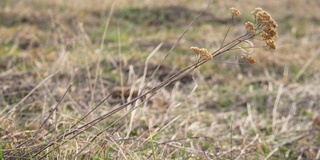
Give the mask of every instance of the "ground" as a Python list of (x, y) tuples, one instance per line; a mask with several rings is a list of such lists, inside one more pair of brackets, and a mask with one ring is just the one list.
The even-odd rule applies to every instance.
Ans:
[[(0, 116), (0, 158), (5, 159), (53, 159), (57, 158), (100, 159), (320, 159), (320, 66), (319, 59), (320, 50), (318, 42), (320, 38), (320, 1), (311, 1), (285, 0), (276, 2), (247, 0), (243, 1), (214, 1), (204, 0), (198, 1), (182, 0), (172, 1), (127, 0), (111, 1), (93, 0), (51, 1), (31, 0), (19, 1), (1, 0), (0, 5)], [(246, 48), (252, 43), (252, 55), (257, 62), (251, 64), (240, 57), (244, 50), (235, 48), (218, 56), (175, 80), (171, 76), (198, 62), (200, 58), (189, 48), (195, 46), (213, 52), (229, 42), (246, 33), (245, 22), (256, 20), (250, 12), (259, 6), (269, 13), (278, 24), (278, 35), (275, 39), (276, 49), (269, 49), (258, 35), (238, 47)], [(232, 6), (237, 8), (242, 14), (233, 18), (229, 10)]]

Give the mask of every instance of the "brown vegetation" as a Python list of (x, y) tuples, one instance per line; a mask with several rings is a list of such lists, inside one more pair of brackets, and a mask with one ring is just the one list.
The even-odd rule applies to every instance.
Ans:
[[(4, 159), (53, 159), (57, 158), (102, 159), (314, 159), (320, 158), (319, 110), (320, 86), (318, 62), (320, 51), (318, 44), (320, 15), (318, 11), (318, 2), (283, 1), (275, 2), (254, 2), (214, 1), (206, 8), (208, 1), (192, 1), (182, 0), (164, 3), (147, 1), (121, 0), (114, 3), (100, 0), (71, 2), (60, 1), (44, 2), (39, 0), (17, 1), (0, 1), (0, 157)], [(302, 6), (309, 8), (308, 12), (302, 10)], [(237, 3), (246, 3), (245, 7)]]

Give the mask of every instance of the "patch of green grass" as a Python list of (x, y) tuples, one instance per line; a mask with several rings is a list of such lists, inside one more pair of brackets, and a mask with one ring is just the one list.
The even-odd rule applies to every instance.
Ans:
[(33, 160), (33, 158), (31, 154), (29, 154), (29, 160)]
[(3, 159), (3, 154), (2, 150), (6, 149), (8, 142), (4, 142), (1, 144), (0, 151), (0, 159)]
[(153, 135), (150, 139), (151, 148), (152, 152), (153, 159), (155, 160), (157, 159), (156, 156), (157, 158), (156, 154), (155, 147), (153, 140), (154, 142), (154, 137)]
[(200, 141), (201, 147), (203, 151), (205, 151), (210, 150), (212, 146), (210, 145), (212, 145), (210, 141), (207, 141), (203, 140), (205, 141)]
[(108, 144), (107, 147), (104, 159), (106, 160), (110, 160), (111, 158), (111, 148)]
[(260, 147), (262, 147), (262, 152), (263, 150), (264, 155), (268, 155), (270, 151), (268, 146), (264, 144)]
[(310, 112), (310, 110), (305, 108), (302, 108), (301, 111), (301, 115), (304, 116), (305, 116), (311, 119), (313, 118), (314, 113)]

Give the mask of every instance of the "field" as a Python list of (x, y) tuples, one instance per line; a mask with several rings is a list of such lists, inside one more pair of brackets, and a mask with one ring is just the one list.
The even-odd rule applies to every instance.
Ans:
[[(320, 159), (320, 45), (320, 2), (315, 0), (305, 1), (292, 0), (270, 1), (245, 0), (241, 1), (178, 0), (174, 1), (127, 0), (109, 1), (97, 0), (87, 1), (83, 0), (57, 1), (26, 0), (20, 1), (0, 0), (0, 159), (311, 159)], [(258, 6), (270, 14), (277, 23), (277, 36), (272, 37), (275, 42), (275, 49), (256, 31), (251, 33), (246, 22), (259, 23), (258, 18), (251, 13)], [(191, 47), (205, 48), (209, 51), (195, 54)], [(242, 13), (236, 16), (229, 11), (232, 6)], [(205, 60), (208, 52), (217, 54)], [(247, 39), (238, 38), (247, 34)]]

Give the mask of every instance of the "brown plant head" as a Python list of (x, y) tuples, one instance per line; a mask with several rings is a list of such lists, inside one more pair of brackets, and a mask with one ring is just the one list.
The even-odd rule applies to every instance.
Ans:
[(251, 13), (255, 16), (258, 12), (262, 11), (262, 8), (258, 7), (259, 8), (255, 8)]
[[(278, 34), (277, 29), (278, 25), (276, 22), (269, 13), (265, 11), (261, 8), (256, 8), (255, 10), (251, 12), (255, 17), (257, 21), (256, 26), (257, 26), (257, 30), (259, 30), (263, 39), (267, 45), (271, 49), (275, 49), (276, 47), (276, 45), (274, 39)], [(246, 23), (246, 27), (247, 29), (247, 25)]]
[[(203, 60), (207, 61), (221, 54), (231, 50), (235, 48), (237, 46), (242, 43), (246, 43), (250, 45), (251, 46), (246, 48), (251, 48), (251, 51), (247, 51), (243, 48), (241, 49), (243, 53), (241, 54), (241, 58), (242, 58), (251, 63), (255, 63), (256, 59), (250, 55), (252, 54), (254, 46), (252, 42), (248, 40), (261, 34), (263, 40), (270, 49), (276, 49), (276, 44), (274, 40), (274, 39), (278, 34), (277, 29), (278, 25), (276, 22), (269, 13), (265, 11), (261, 8), (256, 8), (255, 10), (251, 12), (254, 16), (255, 17), (255, 21), (254, 23), (249, 21), (245, 23), (245, 27), (247, 31), (245, 35), (241, 36), (226, 44), (224, 44), (225, 37), (220, 48), (212, 53), (209, 53), (205, 48), (191, 47), (190, 49), (194, 51), (197, 55), (200, 55)], [(229, 9), (232, 14), (232, 21), (234, 16), (236, 16), (240, 15), (240, 11), (233, 7)], [(228, 33), (228, 31), (225, 36), (226, 37)], [(204, 64), (204, 61), (200, 62)], [(242, 47), (237, 47), (240, 48)]]
[(206, 50), (208, 49), (203, 48), (201, 49), (197, 47), (191, 47), (190, 49), (194, 51), (195, 53), (199, 55), (206, 60), (208, 60), (212, 59), (212, 55)]
[(251, 33), (254, 34), (255, 32), (255, 28), (253, 23), (248, 21), (248, 22), (245, 23), (246, 30)]
[(246, 53), (245, 53), (241, 55), (241, 59), (242, 58), (246, 60), (251, 63), (256, 63), (256, 62), (255, 58), (250, 55)]
[(239, 10), (233, 7), (232, 6), (229, 10), (233, 16), (239, 16), (241, 14)]

